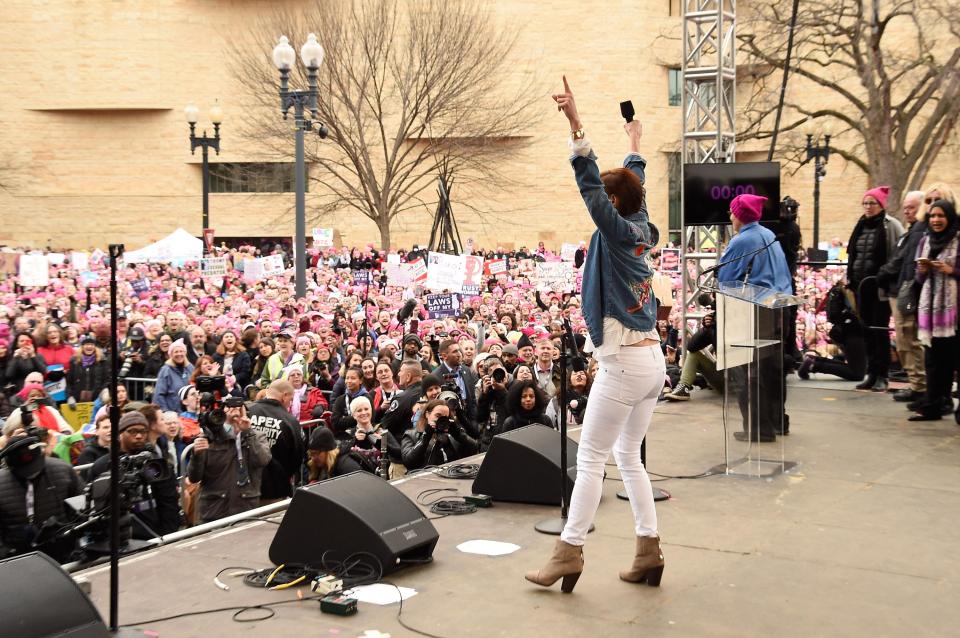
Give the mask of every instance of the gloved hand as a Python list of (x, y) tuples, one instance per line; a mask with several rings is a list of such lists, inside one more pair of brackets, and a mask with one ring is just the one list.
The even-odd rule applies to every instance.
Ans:
[(70, 409), (75, 410), (76, 410), (76, 401), (74, 397), (70, 396), (67, 400), (67, 404)]

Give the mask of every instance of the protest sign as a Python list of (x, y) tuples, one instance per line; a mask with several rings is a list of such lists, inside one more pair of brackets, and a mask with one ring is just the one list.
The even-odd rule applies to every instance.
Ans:
[(387, 255), (387, 263), (394, 264), (400, 264), (401, 260), (400, 255), (396, 253), (391, 253)]
[(94, 263), (101, 263), (105, 259), (106, 255), (103, 251), (98, 248), (91, 253), (90, 257), (90, 261)]
[(46, 257), (50, 265), (59, 265), (63, 264), (66, 259), (66, 255), (62, 253), (47, 253)]
[(680, 249), (672, 248), (663, 248), (660, 252), (660, 271), (664, 273), (680, 273)]
[(414, 283), (425, 281), (428, 275), (427, 265), (422, 258), (419, 258), (407, 264), (409, 275)]
[(374, 272), (371, 270), (352, 270), (352, 276), (354, 285), (369, 285), (374, 283)]
[(568, 243), (563, 243), (561, 249), (560, 256), (563, 261), (574, 261), (575, 257), (576, 250), (578, 249), (578, 244)]
[(262, 257), (260, 260), (263, 265), (263, 275), (266, 276), (282, 273), (285, 269), (282, 255), (268, 255), (270, 256)]
[(21, 253), (15, 252), (0, 252), (0, 275), (5, 277), (17, 275), (19, 260)]
[(67, 404), (60, 405), (60, 410), (61, 414), (74, 431), (77, 431), (86, 424), (91, 422), (94, 416), (93, 412), (94, 402), (77, 402), (72, 410)]
[(131, 283), (133, 290), (137, 293), (141, 293), (148, 292), (150, 288), (150, 283), (149, 279), (144, 277), (140, 279), (135, 280)]
[(446, 293), (442, 294), (430, 294), (426, 296), (426, 306), (429, 317), (433, 319), (450, 317), (454, 317), (460, 315), (461, 301), (461, 295), (456, 293)]
[(333, 246), (333, 229), (321, 228), (315, 228), (312, 230), (313, 240), (313, 246), (319, 248), (327, 248)]
[(47, 380), (43, 383), (45, 391), (49, 397), (55, 401), (60, 402), (66, 401), (67, 397), (67, 390), (66, 373), (62, 364), (49, 364), (47, 367)]
[(541, 291), (568, 292), (572, 292), (575, 287), (575, 269), (567, 262), (544, 262), (536, 264), (536, 288)]
[(71, 252), (71, 265), (75, 270), (80, 271), (88, 270), (89, 264), (89, 258), (87, 253), (83, 252)]
[(19, 265), (19, 284), (22, 286), (47, 286), (49, 282), (49, 264), (46, 257), (41, 254), (24, 254), (20, 256)]
[(264, 267), (262, 259), (245, 259), (243, 262), (243, 277), (246, 282), (253, 283), (258, 281), (264, 277)]
[(99, 281), (99, 277), (98, 273), (90, 271), (84, 271), (79, 273), (79, 277), (84, 287), (94, 287), (98, 285)]
[(429, 252), (428, 257), (426, 287), (432, 290), (445, 290), (451, 292), (460, 292), (462, 288), (464, 279), (466, 266), (465, 257), (461, 255), (449, 255), (442, 253)]
[(227, 257), (215, 257), (213, 258), (205, 258), (201, 259), (200, 266), (201, 276), (206, 277), (221, 277), (227, 274)]
[(496, 276), (495, 275), (507, 272), (507, 263), (506, 259), (497, 259), (493, 260), (489, 260), (484, 263), (484, 273), (487, 275)]

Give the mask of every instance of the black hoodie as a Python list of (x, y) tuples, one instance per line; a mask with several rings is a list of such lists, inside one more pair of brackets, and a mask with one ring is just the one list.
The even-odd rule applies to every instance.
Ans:
[(275, 399), (265, 398), (255, 403), (248, 409), (253, 431), (264, 435), (271, 447), (272, 459), (263, 470), (261, 486), (261, 499), (277, 499), (289, 497), (293, 495), (292, 480), (299, 474), (304, 455), (303, 431), (298, 420)]

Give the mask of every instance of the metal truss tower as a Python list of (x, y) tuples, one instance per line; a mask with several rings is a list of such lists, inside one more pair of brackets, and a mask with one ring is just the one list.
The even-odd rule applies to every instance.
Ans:
[[(681, 164), (734, 162), (736, 128), (735, 123), (736, 48), (735, 44), (736, 0), (683, 0), (683, 57), (681, 74), (683, 118)], [(699, 320), (704, 314), (694, 298), (696, 291), (696, 279), (703, 270), (702, 261), (717, 259), (727, 226), (687, 226), (684, 219), (681, 228), (682, 299), (685, 334), (688, 330), (687, 318)], [(696, 272), (691, 276), (687, 266), (689, 260), (696, 264)], [(681, 214), (684, 205), (681, 187)]]

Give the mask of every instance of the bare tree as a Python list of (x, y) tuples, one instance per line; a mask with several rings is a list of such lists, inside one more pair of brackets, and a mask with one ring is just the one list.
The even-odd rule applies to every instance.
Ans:
[[(327, 53), (320, 73), (319, 119), (330, 129), (329, 139), (307, 148), (307, 160), (311, 165), (310, 216), (316, 219), (336, 211), (357, 212), (372, 220), (379, 229), (381, 247), (389, 248), (391, 224), (407, 211), (433, 208), (423, 197), (433, 198), (435, 181), (441, 169), (456, 175), (459, 186), (500, 187), (516, 180), (504, 171), (504, 161), (527, 144), (527, 133), (539, 110), (533, 106), (543, 97), (536, 78), (511, 62), (517, 31), (497, 23), (479, 1), (470, 0), (322, 0), (301, 9), (277, 9), (252, 26), (249, 37), (236, 40), (231, 53), (233, 75), (244, 87), (255, 108), (248, 109), (241, 131), (278, 157), (289, 158), (293, 150), (291, 127), (278, 116), (278, 75), (269, 55), (279, 35), (287, 35), (293, 43), (304, 42), (308, 33), (314, 32)], [(304, 74), (291, 73), (292, 80)]]
[[(960, 110), (960, 10), (955, 0), (805, 0), (801, 3), (795, 34), (795, 46), (790, 67), (791, 81), (815, 85), (816, 91), (791, 91), (785, 104), (782, 132), (787, 133), (777, 151), (795, 161), (804, 159), (803, 137), (797, 134), (806, 123), (832, 121), (836, 124), (830, 150), (863, 170), (873, 184), (889, 184), (891, 206), (894, 210), (907, 190), (921, 188), (935, 159), (949, 142), (956, 139), (956, 126)], [(790, 0), (765, 0), (738, 27), (741, 50), (754, 73), (755, 82), (745, 108), (747, 124), (740, 139), (770, 139), (779, 90), (779, 82), (785, 65), (787, 36), (792, 8)]]

